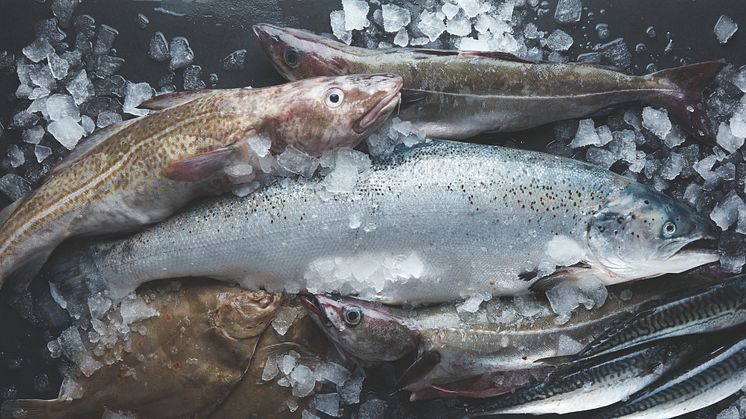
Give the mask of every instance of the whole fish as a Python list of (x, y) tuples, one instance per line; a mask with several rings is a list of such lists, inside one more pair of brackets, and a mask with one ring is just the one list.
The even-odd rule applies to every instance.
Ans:
[(577, 366), (569, 371), (559, 371), (540, 383), (521, 388), (493, 398), (466, 401), (467, 417), (479, 417), (509, 414), (562, 414), (590, 410), (611, 405), (630, 396), (653, 382), (682, 363), (692, 352), (691, 345), (682, 348), (680, 341), (665, 341), (646, 347), (636, 348), (627, 353)]
[(702, 137), (708, 133), (702, 100), (702, 90), (724, 66), (724, 62), (714, 61), (665, 70), (643, 76), (632, 76), (609, 68), (586, 64), (540, 63), (525, 60), (506, 53), (395, 48), (372, 50), (349, 46), (303, 30), (260, 24), (253, 27), (254, 33), (277, 69), (288, 81), (311, 77), (373, 72), (386, 72), (400, 75), (404, 80), (404, 102), (414, 100), (413, 104), (402, 109), (399, 118), (413, 122), (415, 129), (422, 129), (429, 138), (464, 139), (485, 132), (504, 132), (521, 130), (560, 120), (588, 116), (615, 105), (631, 102), (641, 102), (665, 107)]
[(664, 338), (717, 331), (739, 325), (746, 322), (746, 275), (740, 275), (720, 284), (715, 284), (707, 288), (689, 292), (682, 296), (661, 301), (614, 326), (597, 338), (576, 355), (565, 359), (582, 359), (623, 349)]
[[(282, 302), (282, 295), (222, 285), (199, 285), (189, 284), (176, 289), (168, 285), (140, 292), (143, 305), (156, 311), (158, 315), (131, 323), (127, 342), (121, 338), (112, 349), (108, 348), (102, 353), (97, 350), (89, 351), (90, 363), (98, 363), (98, 369), (87, 371), (88, 376), (67, 377), (63, 389), (80, 389), (82, 394), (61, 394), (56, 400), (13, 400), (2, 403), (1, 418), (101, 418), (106, 409), (129, 412), (140, 418), (206, 417), (227, 397), (242, 378), (254, 353), (255, 347)], [(111, 323), (113, 328), (121, 327), (113, 318), (104, 320), (104, 324)], [(144, 330), (142, 335), (133, 330)], [(87, 333), (82, 342), (88, 342)]]
[(632, 397), (628, 400), (593, 417), (608, 418), (662, 419), (675, 417), (698, 410), (716, 403), (741, 390), (746, 383), (746, 339), (740, 339), (714, 352), (702, 362), (682, 373), (677, 375), (663, 383)]
[(268, 88), (213, 90), (158, 96), (143, 105), (159, 112), (108, 127), (92, 135), (55, 168), (41, 186), (0, 213), (0, 287), (11, 272), (16, 272), (20, 285), (30, 281), (53, 249), (64, 239), (73, 236), (122, 232), (162, 220), (196, 197), (222, 191), (227, 167), (259, 161), (258, 155), (269, 151), (254, 152), (258, 143), (278, 153), (290, 145), (309, 154), (318, 154), (325, 150), (354, 146), (385, 120), (397, 105), (402, 81), (399, 77), (386, 74), (320, 78)]
[[(404, 309), (363, 301), (352, 297), (321, 295), (299, 297), (310, 316), (341, 352), (366, 365), (413, 358), (412, 364), (399, 380), (400, 388), (413, 392), (411, 399), (423, 399), (433, 394), (450, 397), (482, 397), (501, 393), (545, 375), (554, 368), (535, 364), (538, 359), (563, 353), (586, 344), (605, 332), (607, 328), (653, 302), (665, 297), (671, 290), (670, 282), (662, 279), (638, 283), (632, 296), (622, 299), (612, 293), (605, 304), (590, 311), (580, 309), (567, 323), (555, 324), (556, 317), (547, 301), (519, 298), (514, 300), (503, 298), (484, 303), (471, 319), (461, 319), (452, 303), (439, 306)], [(499, 376), (501, 385), (485, 385), (475, 378), (486, 373)], [(677, 286), (694, 285), (703, 279), (692, 276), (686, 279), (677, 277)]]
[(551, 155), (506, 148), (450, 142), (433, 142), (409, 148), (375, 163), (349, 191), (331, 195), (325, 179), (278, 182), (243, 198), (228, 197), (203, 203), (129, 238), (63, 250), (48, 271), (66, 297), (81, 302), (92, 291), (105, 291), (117, 299), (148, 281), (176, 277), (201, 276), (231, 281), (253, 289), (356, 293), (362, 298), (382, 301), (390, 304), (444, 302), (476, 294), (515, 295), (551, 286), (559, 281), (586, 278), (612, 284), (680, 272), (720, 259), (716, 251), (705, 247), (716, 234), (716, 226), (689, 207), (647, 187), (592, 165)]

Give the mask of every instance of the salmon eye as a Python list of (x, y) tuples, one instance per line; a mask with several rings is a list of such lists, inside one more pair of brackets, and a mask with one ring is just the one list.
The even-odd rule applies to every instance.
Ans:
[(664, 237), (669, 238), (673, 236), (676, 233), (677, 227), (675, 223), (671, 221), (667, 221), (663, 224), (662, 229), (662, 233)]
[(343, 313), (344, 321), (348, 324), (352, 326), (358, 325), (361, 321), (363, 316), (362, 311), (359, 307), (355, 306), (351, 306), (353, 307), (346, 308)]
[(289, 47), (291, 48), (286, 49), (284, 53), (284, 58), (287, 65), (293, 68), (297, 68), (300, 63), (300, 52), (295, 48)]
[(340, 106), (344, 98), (344, 94), (342, 90), (338, 88), (330, 88), (326, 93), (325, 99), (325, 103), (328, 107), (333, 108)]

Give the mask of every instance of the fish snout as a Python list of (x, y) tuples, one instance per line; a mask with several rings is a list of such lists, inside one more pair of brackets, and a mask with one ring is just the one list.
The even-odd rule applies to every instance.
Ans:
[(401, 98), (401, 90), (403, 86), (403, 81), (401, 77), (389, 74), (379, 74), (375, 75), (365, 75), (370, 83), (374, 85), (380, 98), (366, 113), (355, 122), (353, 128), (356, 133), (361, 134), (389, 115), (399, 103)]
[(252, 30), (254, 35), (260, 43), (264, 44), (268, 42), (271, 38), (276, 38), (279, 33), (279, 28), (273, 25), (264, 23), (260, 23), (252, 26)]

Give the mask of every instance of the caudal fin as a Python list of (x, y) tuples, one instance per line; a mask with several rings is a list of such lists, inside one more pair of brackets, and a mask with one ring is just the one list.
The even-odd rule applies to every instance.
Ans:
[(105, 289), (105, 284), (92, 259), (92, 249), (85, 245), (74, 245), (55, 253), (49, 261), (41, 275), (41, 279), (47, 280), (55, 285), (61, 299), (65, 301), (69, 314), (78, 319), (80, 316), (87, 317), (88, 311), (87, 301), (89, 297)]
[(712, 136), (707, 120), (705, 108), (703, 102), (703, 90), (725, 66), (724, 60), (718, 60), (699, 63), (680, 67), (662, 70), (651, 74), (647, 77), (668, 81), (678, 87), (676, 94), (664, 95), (659, 99), (660, 105), (666, 108), (678, 119), (686, 124), (686, 128), (696, 136), (702, 138), (711, 138)]
[(9, 400), (3, 403), (0, 409), (0, 417), (3, 419), (9, 419), (22, 418), (26, 419), (61, 418), (65, 418), (65, 409), (60, 409), (64, 403), (57, 400), (20, 399), (19, 399), (17, 400)]

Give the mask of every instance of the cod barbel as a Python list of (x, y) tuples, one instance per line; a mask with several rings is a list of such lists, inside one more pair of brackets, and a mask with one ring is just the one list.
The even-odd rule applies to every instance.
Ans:
[(348, 192), (330, 194), (323, 179), (278, 182), (243, 198), (228, 197), (203, 203), (129, 238), (65, 250), (50, 268), (51, 277), (68, 296), (77, 302), (92, 290), (107, 291), (116, 299), (148, 281), (178, 277), (201, 276), (236, 282), (250, 289), (354, 293), (363, 298), (392, 304), (446, 302), (476, 294), (515, 295), (550, 286), (558, 281), (583, 277), (610, 284), (684, 271), (719, 259), (717, 252), (700, 246), (701, 240), (715, 237), (715, 225), (689, 207), (643, 185), (589, 164), (546, 154), (507, 148), (449, 142), (432, 142), (405, 149), (375, 163)]
[[(225, 190), (226, 167), (254, 164), (254, 173), (261, 174), (258, 162), (262, 153), (281, 152), (289, 145), (314, 156), (326, 150), (355, 146), (387, 117), (398, 104), (401, 80), (398, 76), (378, 75), (318, 78), (264, 89), (234, 89), (179, 93), (157, 97), (143, 105), (161, 111), (142, 117), (126, 121), (93, 134), (54, 169), (46, 181), (37, 189), (0, 213), (0, 287), (9, 274), (16, 272), (20, 284), (29, 282), (53, 249), (67, 237), (122, 232), (162, 220), (196, 197)], [(257, 143), (267, 148), (257, 153)]]
[(399, 118), (412, 122), (415, 128), (423, 130), (429, 138), (464, 139), (481, 133), (516, 131), (538, 126), (554, 121), (588, 116), (615, 105), (630, 102), (641, 102), (665, 107), (699, 135), (708, 134), (702, 102), (702, 88), (725, 66), (723, 62), (708, 62), (666, 70), (644, 76), (632, 76), (608, 68), (583, 64), (535, 63), (505, 53), (395, 48), (371, 50), (349, 46), (303, 30), (260, 24), (253, 27), (254, 32), (278, 71), (290, 81), (309, 77), (374, 72), (399, 74), (404, 80), (403, 102), (415, 101), (400, 111)]

